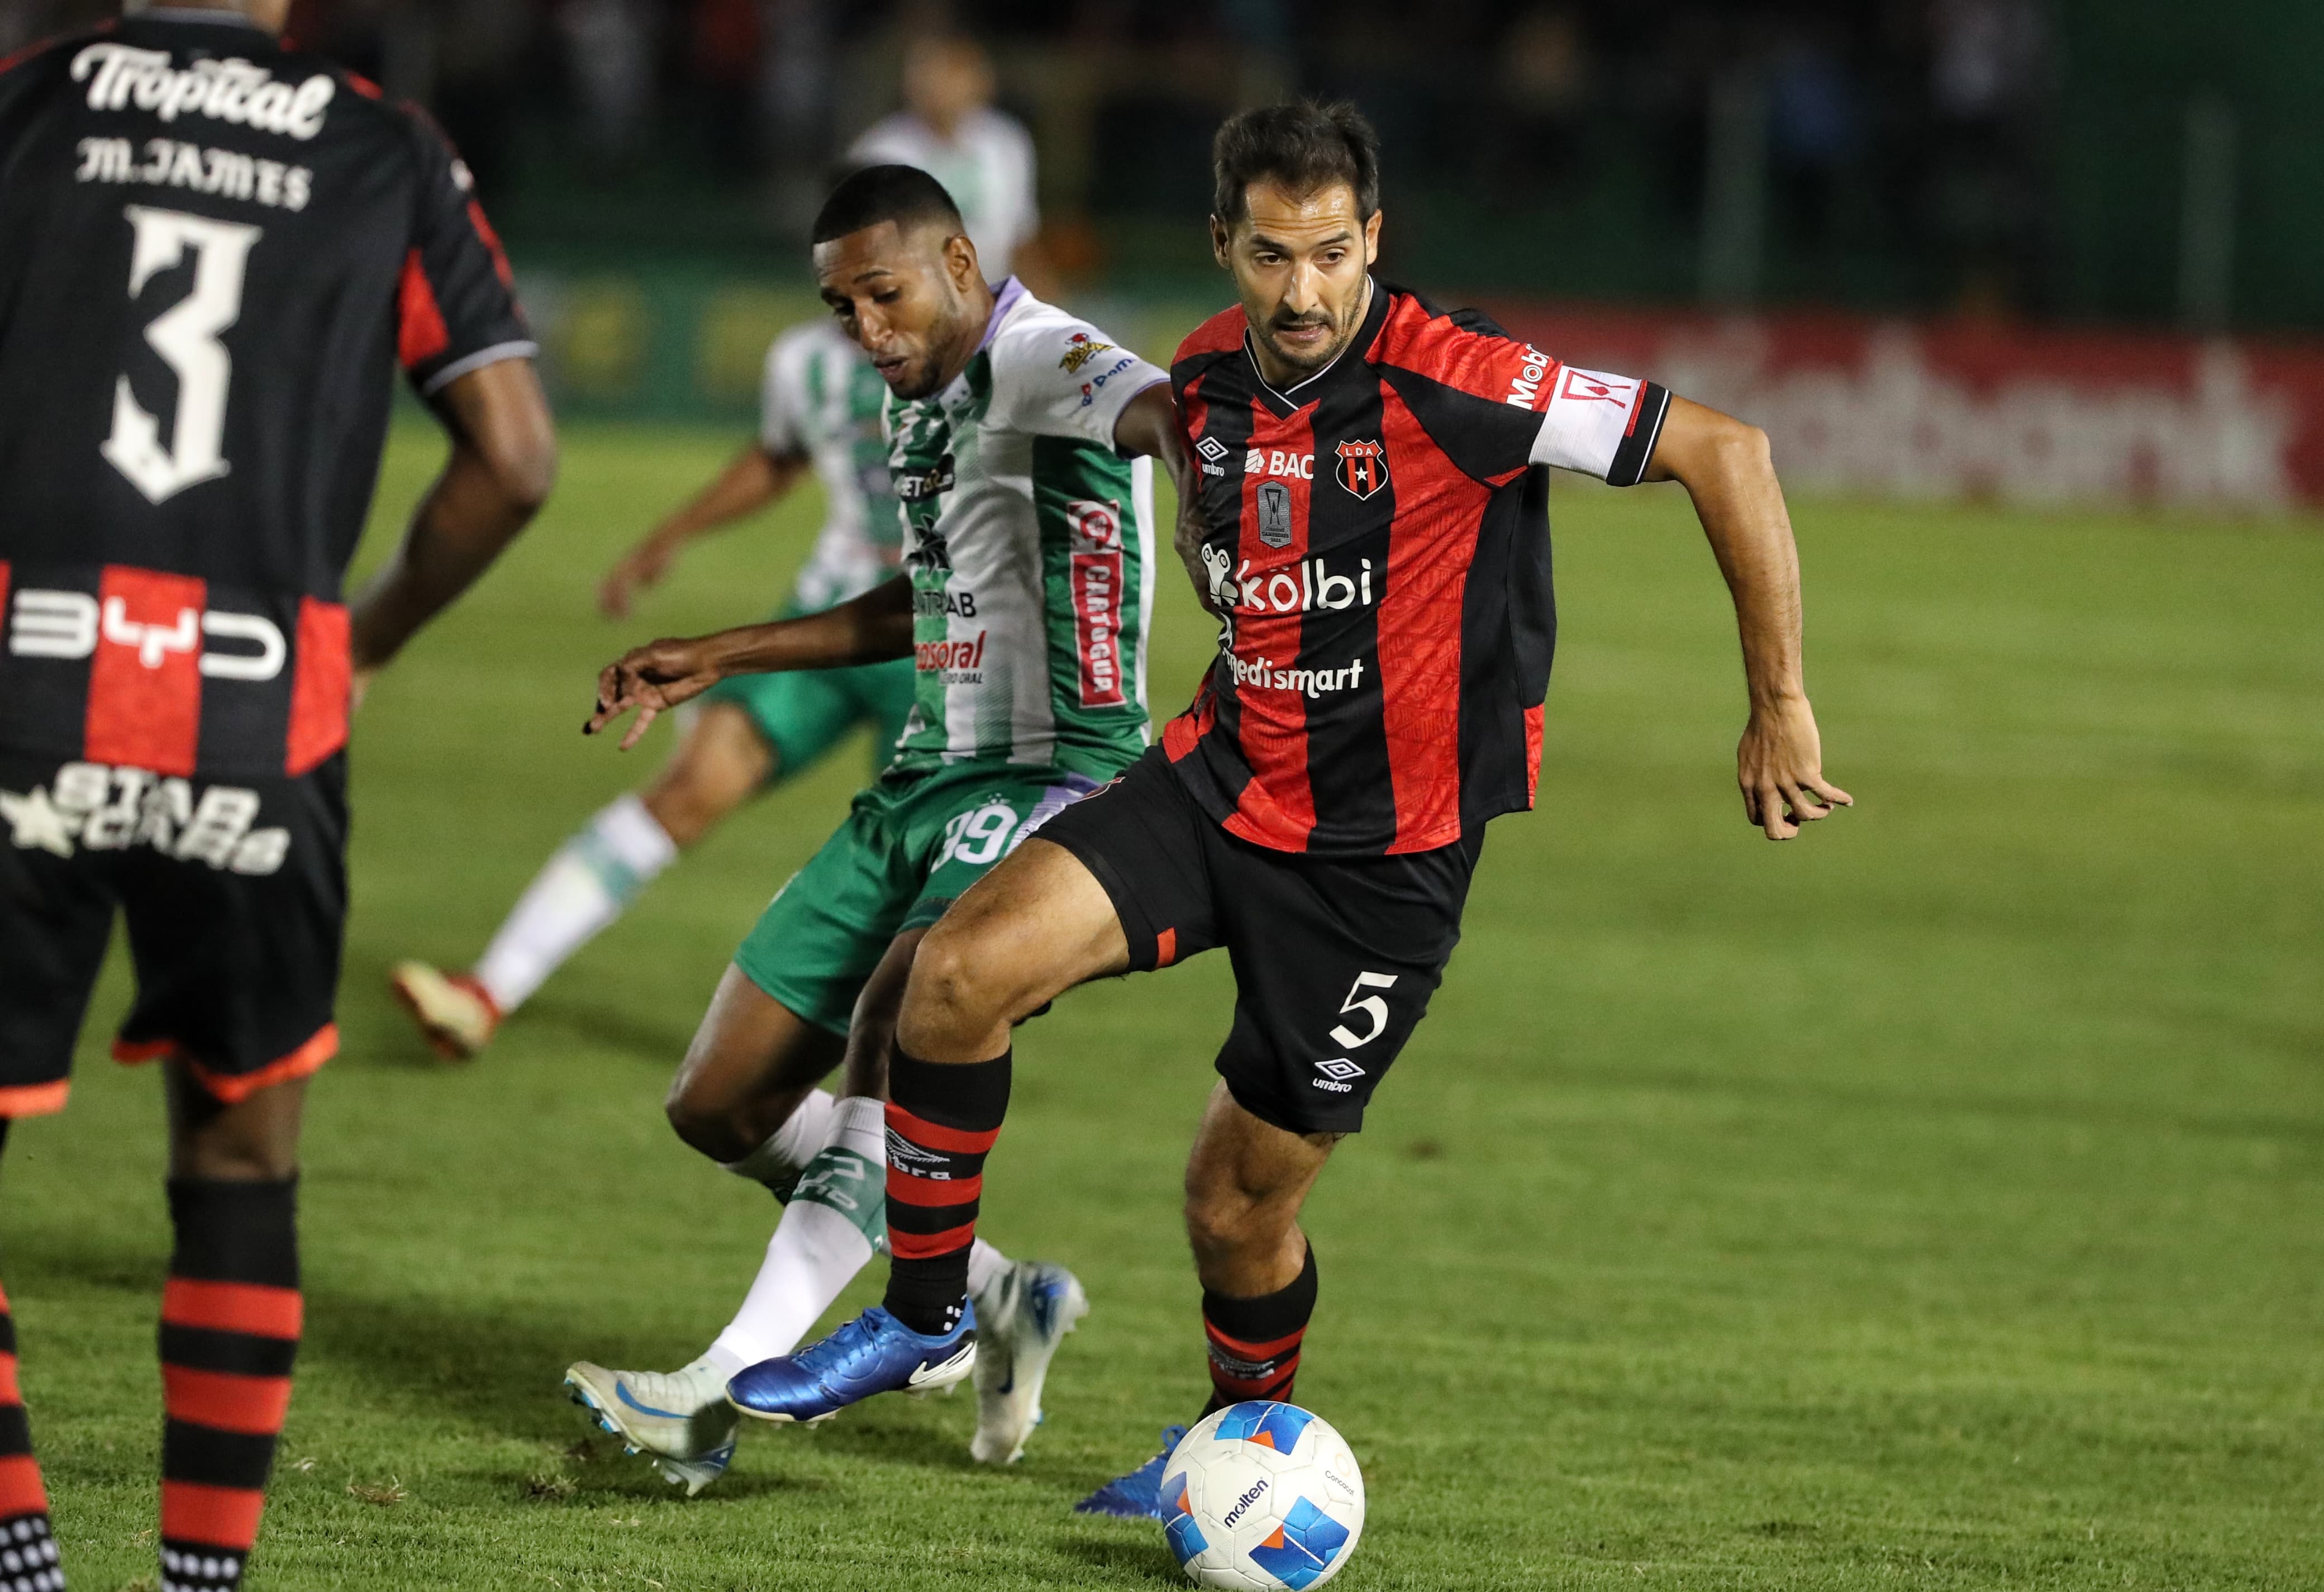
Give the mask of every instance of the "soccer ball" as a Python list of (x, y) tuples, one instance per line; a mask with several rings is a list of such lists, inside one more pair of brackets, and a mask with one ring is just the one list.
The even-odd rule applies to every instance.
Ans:
[(1362, 1478), (1351, 1452), (1333, 1427), (1305, 1409), (1283, 1402), (1246, 1402), (1213, 1413), (1187, 1432), (1166, 1463), (1160, 1493), (1169, 1548), (1188, 1574), (1199, 1585), (1240, 1592), (1304, 1592), (1330, 1579), (1348, 1561), (1362, 1529), (1365, 1504)]

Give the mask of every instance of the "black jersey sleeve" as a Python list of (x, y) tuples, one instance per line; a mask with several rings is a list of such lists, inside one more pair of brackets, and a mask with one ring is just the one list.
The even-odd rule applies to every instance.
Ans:
[(410, 112), (421, 169), (414, 229), (399, 290), (399, 356), (408, 377), (422, 396), (431, 396), (459, 376), (502, 359), (534, 356), (539, 352), (517, 301), (510, 264), (480, 203), (475, 199), (469, 171), (433, 125), (418, 112)]

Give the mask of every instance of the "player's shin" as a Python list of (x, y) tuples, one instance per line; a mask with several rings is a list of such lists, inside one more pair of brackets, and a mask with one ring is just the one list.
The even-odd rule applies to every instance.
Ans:
[(890, 1067), (887, 1199), (891, 1267), (884, 1304), (890, 1315), (915, 1333), (945, 1335), (959, 1322), (966, 1294), (985, 1156), (997, 1139), (1007, 1108), (1010, 1083), (1011, 1052), (989, 1060), (958, 1065), (927, 1063), (896, 1048)]
[[(779, 1199), (788, 1201), (811, 1164), (834, 1140), (839, 1125), (835, 1115), (839, 1104), (827, 1090), (817, 1088), (810, 1091), (779, 1128), (749, 1154), (734, 1161), (719, 1162), (724, 1171), (767, 1187)], [(878, 1103), (872, 1102), (876, 1139)]]
[(520, 900), (476, 965), (475, 973), (503, 1016), (515, 1010), (566, 960), (621, 915), (641, 889), (676, 859), (678, 847), (637, 795), (628, 793), (597, 813), (549, 859)]
[(883, 1104), (875, 1098), (851, 1096), (830, 1110), (827, 1141), (800, 1171), (755, 1281), (736, 1316), (704, 1356), (729, 1378), (744, 1367), (789, 1352), (869, 1261), (885, 1236)]
[(4, 1292), (0, 1292), (0, 1541), (14, 1563), (50, 1578), (41, 1584), (61, 1588), (62, 1579), (49, 1516), (49, 1505), (41, 1470), (33, 1453), (25, 1408), (19, 1389), (13, 1315)]
[(164, 1295), (160, 1336), (167, 1416), (162, 1448), (161, 1541), (163, 1585), (187, 1592), (230, 1592), (239, 1587), (263, 1512), (265, 1486), (290, 1393), (290, 1376), (301, 1326), (295, 1217), (296, 1178), (275, 1181), (171, 1180), (168, 1196), (176, 1240)]
[(1203, 1413), (1207, 1414), (1247, 1400), (1289, 1402), (1299, 1364), (1303, 1339), (1317, 1300), (1317, 1268), (1311, 1245), (1295, 1281), (1273, 1293), (1248, 1299), (1233, 1298), (1205, 1288), (1201, 1300), (1213, 1393)]

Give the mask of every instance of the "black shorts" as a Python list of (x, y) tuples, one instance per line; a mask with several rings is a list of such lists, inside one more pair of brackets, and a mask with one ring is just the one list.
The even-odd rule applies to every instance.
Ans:
[(235, 782), (162, 778), (143, 770), (0, 751), (0, 1116), (36, 1115), (63, 1107), (72, 1054), (117, 909), (124, 914), (138, 995), (113, 1049), (124, 1062), (180, 1057), (211, 1093), (228, 1103), (321, 1066), (337, 1049), (333, 1017), (346, 906), (345, 754), (302, 777)]
[(1315, 857), (1263, 847), (1229, 835), (1198, 805), (1158, 748), (1151, 750), (1114, 783), (1063, 810), (1038, 832), (1078, 857), (1109, 893), (1128, 940), (1132, 971), (1151, 970), (1224, 945), (1239, 985), (1234, 1023), (1215, 1066), (1240, 1106), (1271, 1125), (1299, 1134), (1358, 1132), (1370, 1097), (1421, 1018), (1459, 939), (1461, 913), (1481, 847), (1481, 833), (1427, 853), (1351, 858)]

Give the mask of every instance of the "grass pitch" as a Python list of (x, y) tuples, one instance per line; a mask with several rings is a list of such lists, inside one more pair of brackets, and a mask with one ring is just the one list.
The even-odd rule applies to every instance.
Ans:
[[(1833, 774), (1862, 805), (1780, 848), (1746, 828), (1729, 779), (1742, 700), (1725, 595), (1677, 490), (1560, 489), (1558, 548), (1564, 619), (1540, 812), (1496, 823), (1447, 987), (1311, 1210), (1325, 1290), (1300, 1393), (1348, 1433), (1368, 1471), (1372, 1514), (1343, 1587), (2310, 1587), (2324, 1581), (2319, 1348), (2324, 1269), (2324, 541), (2309, 530), (1803, 504), (1812, 684)], [(1017, 1103), (985, 1196), (991, 1236), (1076, 1267), (1096, 1308), (1056, 1363), (1045, 1428), (1019, 1467), (996, 1475), (967, 1461), (970, 1402), (875, 1401), (817, 1433), (752, 1433), (726, 1482), (690, 1504), (588, 1435), (557, 1385), (570, 1358), (668, 1368), (698, 1352), (740, 1297), (775, 1213), (769, 1200), (682, 1149), (660, 1122), (660, 1092), (730, 950), (766, 897), (835, 823), (867, 761), (859, 748), (770, 796), (661, 882), (466, 1069), (431, 1062), (384, 994), (393, 958), (467, 959), (550, 847), (660, 754), (667, 731), (629, 758), (577, 735), (595, 668), (630, 640), (745, 620), (774, 603), (807, 542), (809, 502), (705, 549), (632, 625), (596, 620), (591, 585), (615, 549), (717, 464), (731, 438), (581, 431), (556, 505), (499, 572), (382, 681), (358, 725), (346, 1051), (315, 1091), (304, 1199), (310, 1328), (254, 1584), (258, 1589), (1160, 1587), (1181, 1584), (1156, 1530), (1066, 1513), (1204, 1396), (1195, 1290), (1176, 1224), (1176, 1181), (1230, 1004), (1222, 958), (1078, 993), (1021, 1035)], [(116, 968), (97, 997), (70, 1113), (14, 1135), (0, 1217), (29, 1399), (75, 1587), (109, 1592), (150, 1576), (159, 1396), (151, 1338), (166, 1247), (155, 1083), (101, 1059), (126, 989)], [(1182, 704), (1211, 641), (1177, 578), (1163, 580), (1153, 700)], [(400, 516), (438, 453), (421, 430), (398, 438), (382, 501)]]

